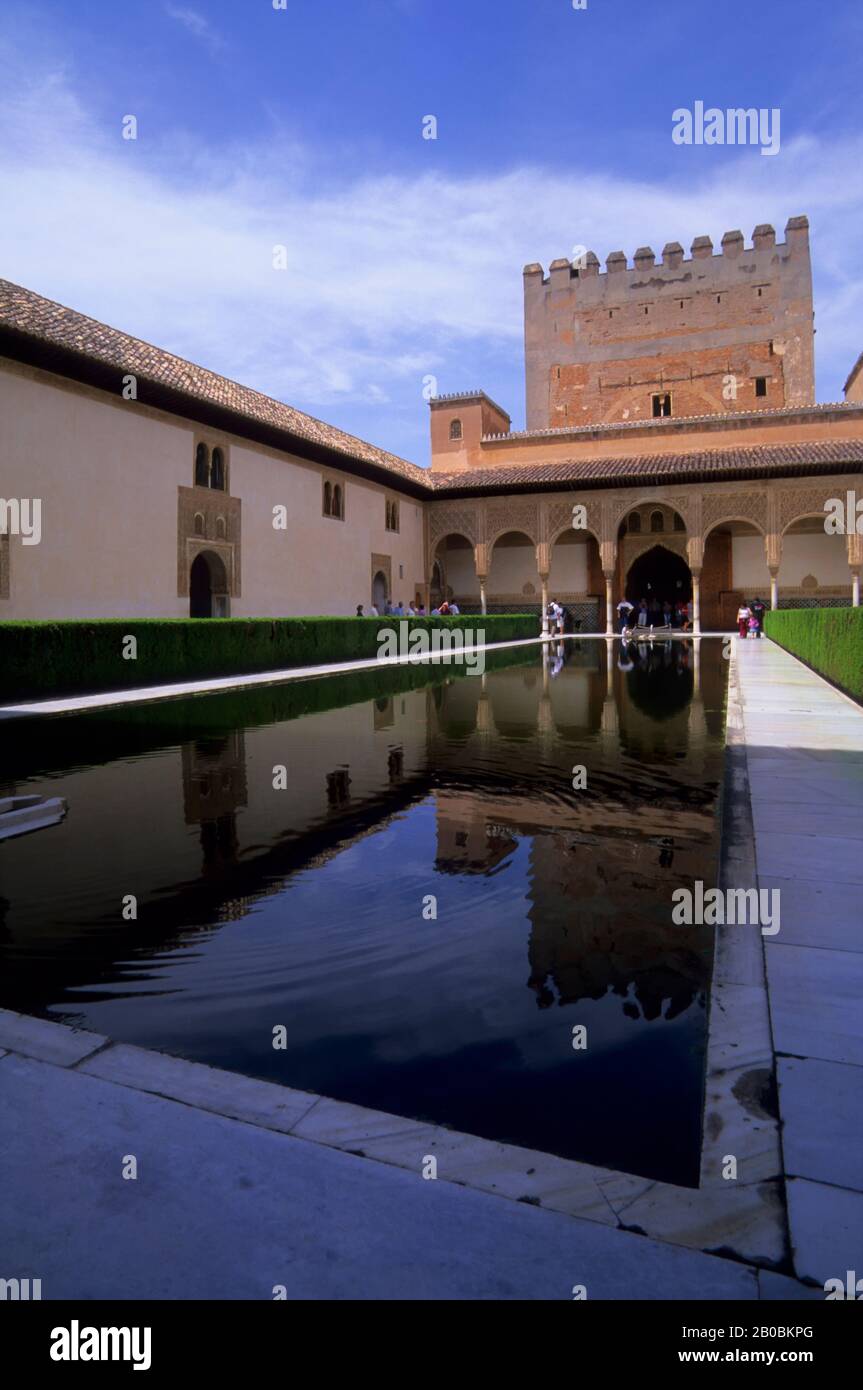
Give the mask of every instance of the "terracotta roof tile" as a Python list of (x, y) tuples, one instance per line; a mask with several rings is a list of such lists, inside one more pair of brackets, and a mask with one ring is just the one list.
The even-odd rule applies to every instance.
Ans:
[(428, 470), (421, 468), (272, 398), (108, 326), (6, 280), (0, 278), (0, 324), (54, 347), (64, 348), (150, 382), (171, 388), (195, 401), (213, 405), (361, 461), (397, 475), (419, 486), (426, 486)]

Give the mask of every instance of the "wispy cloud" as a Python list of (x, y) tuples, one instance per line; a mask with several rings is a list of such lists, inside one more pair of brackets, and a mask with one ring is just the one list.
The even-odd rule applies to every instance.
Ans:
[[(806, 211), (813, 224), (821, 397), (835, 399), (858, 352), (863, 289), (851, 249), (863, 243), (863, 188), (847, 174), (863, 164), (863, 139), (828, 146), (813, 140), (784, 145), (780, 156), (767, 162), (744, 151), (737, 163), (692, 162), (693, 177), (676, 185), (568, 169), (521, 167), (493, 177), (428, 174), (413, 177), (354, 174), (324, 179), (316, 153), (291, 144), (273, 161), (273, 146), (213, 148), (173, 130), (157, 148), (147, 137), (129, 142), (91, 117), (68, 70), (55, 66), (6, 83), (0, 96), (0, 185), (8, 194), (0, 224), (0, 273), (38, 291), (417, 458), (423, 456), (426, 425), (422, 380), (434, 374), (442, 391), (482, 385), (518, 415), (522, 355), (522, 264), (549, 261), (583, 243), (600, 256), (650, 243), (659, 254), (664, 243), (710, 233), (717, 245), (724, 230), (773, 220), (781, 237), (786, 217)], [(275, 246), (286, 247), (286, 270), (272, 268)]]
[(179, 23), (204, 44), (214, 54), (223, 50), (226, 46), (225, 40), (215, 31), (207, 19), (197, 11), (188, 7), (165, 4), (164, 9), (169, 18)]

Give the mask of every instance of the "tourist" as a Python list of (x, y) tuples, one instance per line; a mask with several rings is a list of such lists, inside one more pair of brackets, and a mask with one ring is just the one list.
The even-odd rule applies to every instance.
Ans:
[(401, 617), (405, 616), (405, 612), (403, 604), (401, 600), (399, 600), (397, 605), (394, 610), (394, 616)]
[(358, 604), (356, 610), (356, 617), (364, 617), (363, 608), (363, 604)]
[(408, 616), (417, 616), (417, 611), (415, 607), (413, 602), (410, 602), (408, 606)]
[(619, 622), (619, 629), (621, 633), (627, 631), (629, 620), (629, 616), (633, 611), (634, 605), (625, 597), (617, 604), (617, 610)]
[(648, 609), (644, 600), (641, 601), (637, 616), (637, 627), (647, 627), (649, 623)]
[(426, 612), (425, 605), (421, 603), (417, 610), (417, 616), (426, 616)]
[(456, 616), (460, 615), (460, 610), (457, 604), (454, 601), (449, 604), (449, 611), (451, 615)]
[(748, 639), (756, 640), (759, 636), (759, 625), (758, 620), (754, 613), (750, 611), (750, 616), (748, 620)]
[(673, 612), (672, 605), (666, 600), (662, 606), (662, 622), (663, 626), (671, 627), (673, 620)]
[(449, 602), (445, 599), (436, 611), (440, 615), (446, 616), (450, 614), (451, 610)]
[(762, 637), (764, 625), (764, 615), (766, 611), (766, 606), (760, 598), (756, 597), (751, 604), (751, 611), (758, 621), (756, 636), (759, 640)]
[(738, 633), (740, 638), (746, 638), (748, 635), (748, 628), (751, 611), (744, 601), (738, 609), (737, 616)]
[(379, 617), (380, 615), (378, 607), (376, 605), (372, 604), (370, 608), (370, 616)]

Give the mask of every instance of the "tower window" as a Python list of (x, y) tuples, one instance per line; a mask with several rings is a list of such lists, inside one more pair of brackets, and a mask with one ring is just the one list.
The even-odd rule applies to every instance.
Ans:
[(670, 417), (672, 413), (672, 400), (670, 392), (652, 395), (652, 413), (654, 418)]
[(664, 531), (664, 517), (662, 513), (658, 511), (654, 511), (651, 515), (650, 520), (650, 527), (651, 533), (660, 533)]
[(766, 377), (755, 377), (755, 393), (756, 397), (767, 397), (767, 381)]
[(462, 420), (458, 419), (453, 419), (450, 424), (449, 433), (449, 437), (451, 441), (461, 440), (463, 436)]

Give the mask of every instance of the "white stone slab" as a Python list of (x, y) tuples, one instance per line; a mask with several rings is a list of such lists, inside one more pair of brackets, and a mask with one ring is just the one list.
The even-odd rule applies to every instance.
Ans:
[(838, 1278), (845, 1282), (847, 1271), (852, 1270), (861, 1278), (861, 1251), (863, 1247), (863, 1194), (798, 1178), (788, 1180), (786, 1185), (789, 1223), (795, 1271), (799, 1278), (811, 1280), (823, 1286), (828, 1279)]
[(863, 1065), (863, 954), (797, 946), (775, 945), (766, 952), (767, 971), (774, 1042), (778, 1053)]
[(812, 1059), (779, 1058), (777, 1062), (780, 1106), (783, 1123), (783, 1143), (787, 1174), (863, 1192), (863, 1067)]
[(100, 1035), (82, 1030), (76, 1030), (61, 1024), (5, 1010), (0, 1010), (0, 1043), (11, 1052), (15, 1052), (61, 1066), (71, 1066), (105, 1045), (107, 1039)]

